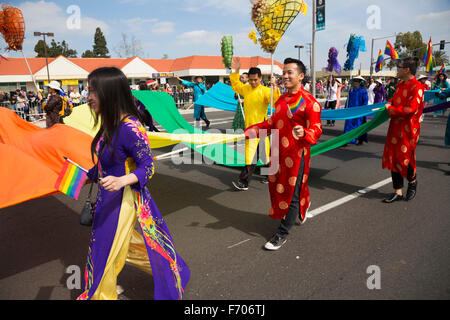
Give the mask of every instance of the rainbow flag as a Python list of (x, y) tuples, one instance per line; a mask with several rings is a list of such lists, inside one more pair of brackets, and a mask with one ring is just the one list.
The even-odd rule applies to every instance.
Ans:
[(445, 73), (446, 71), (446, 67), (444, 62), (441, 68), (438, 73), (441, 74), (441, 73)]
[(392, 60), (399, 60), (399, 56), (397, 52), (394, 47), (393, 47), (389, 41), (387, 41), (385, 52), (385, 54), (390, 56)]
[(430, 38), (424, 58), (424, 62), (426, 70), (429, 73), (433, 73), (434, 66), (433, 65), (433, 56), (432, 43), (432, 39)]
[(293, 103), (292, 104), (288, 104), (289, 108), (291, 112), (291, 114), (293, 114), (305, 103), (305, 99), (300, 95), (299, 99)]
[(66, 160), (64, 164), (63, 168), (55, 184), (55, 189), (77, 200), (79, 196), (81, 190), (87, 178), (87, 170), (76, 164), (69, 159), (65, 158)]
[(382, 70), (382, 68), (384, 60), (383, 54), (381, 49), (380, 49), (378, 58), (376, 63), (375, 72), (378, 72)]

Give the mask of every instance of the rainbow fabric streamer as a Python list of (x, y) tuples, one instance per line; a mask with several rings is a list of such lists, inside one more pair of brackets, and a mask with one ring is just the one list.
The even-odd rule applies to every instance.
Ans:
[(431, 37), (427, 46), (427, 50), (424, 57), (423, 61), (425, 65), (426, 69), (426, 73), (427, 72), (431, 74), (433, 73), (434, 66), (433, 65), (433, 55), (432, 44), (432, 40)]
[(380, 72), (382, 69), (383, 64), (384, 60), (383, 54), (381, 49), (380, 49), (378, 58), (376, 64), (375, 70), (376, 72)]
[(446, 67), (444, 62), (441, 68), (438, 73), (441, 74), (446, 73)]
[(385, 52), (385, 54), (390, 56), (392, 60), (399, 60), (399, 56), (397, 52), (394, 47), (393, 47), (389, 41), (387, 41)]
[(79, 196), (81, 190), (87, 178), (87, 170), (81, 167), (70, 160), (66, 158), (63, 168), (55, 184), (55, 189), (77, 200)]

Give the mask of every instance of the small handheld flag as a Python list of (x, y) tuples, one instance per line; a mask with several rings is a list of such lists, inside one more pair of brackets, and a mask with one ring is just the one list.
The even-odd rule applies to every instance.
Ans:
[(378, 72), (382, 70), (382, 68), (384, 60), (383, 54), (381, 49), (380, 49), (378, 58), (376, 63), (375, 72)]
[(446, 67), (444, 62), (441, 68), (438, 73), (441, 74), (446, 73)]
[(55, 184), (55, 189), (77, 200), (79, 196), (81, 190), (87, 178), (87, 170), (83, 168), (69, 159), (65, 158), (66, 160), (64, 164), (63, 168)]
[(385, 52), (385, 54), (390, 56), (392, 60), (399, 60), (399, 56), (397, 52), (394, 47), (393, 47), (389, 41), (387, 41)]

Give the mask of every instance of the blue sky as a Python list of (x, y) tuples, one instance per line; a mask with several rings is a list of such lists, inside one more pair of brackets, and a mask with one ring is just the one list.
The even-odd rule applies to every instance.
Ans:
[[(119, 44), (123, 32), (129, 37), (134, 36), (141, 44), (144, 58), (160, 58), (165, 54), (172, 58), (194, 55), (220, 55), (220, 40), (223, 35), (234, 35), (235, 55), (248, 56), (269, 56), (248, 39), (248, 34), (254, 26), (250, 18), (250, 0), (115, 0), (105, 1), (101, 0), (25, 1), (9, 0), (10, 4), (18, 7), (23, 11), (26, 22), (26, 39), (24, 43), (24, 53), (30, 57), (36, 56), (33, 50), (38, 39), (32, 36), (34, 31), (54, 32), (56, 41), (66, 40), (71, 48), (77, 49), (79, 55), (86, 50), (92, 48), (94, 31), (97, 26), (101, 27), (105, 34), (111, 54), (116, 57), (113, 48)], [(325, 67), (329, 48), (333, 46), (339, 50), (339, 60), (343, 66), (346, 59), (345, 45), (351, 33), (364, 36), (366, 40), (368, 52), (361, 54), (354, 66), (369, 69), (371, 38), (390, 36), (396, 33), (420, 30), (426, 43), (431, 36), (434, 43), (444, 40), (450, 41), (450, 0), (403, 0), (395, 2), (391, 0), (326, 0), (326, 29), (317, 33), (316, 68), (320, 69)], [(298, 57), (298, 50), (293, 47), (297, 44), (304, 45), (311, 42), (312, 8), (312, 0), (305, 0), (310, 9), (306, 16), (299, 15), (289, 28), (280, 43), (275, 54), (275, 59), (281, 61), (287, 56)], [(71, 16), (66, 10), (74, 5), (80, 9), (81, 25), (79, 29), (68, 29), (67, 22)], [(379, 49), (384, 48), (386, 40), (377, 40), (373, 51), (376, 57)], [(306, 49), (302, 49), (302, 58), (309, 67), (309, 56)], [(366, 24), (368, 20), (377, 23), (371, 27)], [(377, 11), (368, 11), (374, 4)], [(0, 48), (7, 46), (0, 39)], [(6, 53), (7, 56), (21, 56), (13, 53)], [(445, 50), (449, 53), (450, 43)], [(1, 54), (5, 55), (5, 50), (0, 50)]]

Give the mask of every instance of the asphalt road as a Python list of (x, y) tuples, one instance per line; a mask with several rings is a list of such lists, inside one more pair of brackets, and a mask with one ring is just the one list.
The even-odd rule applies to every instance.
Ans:
[[(191, 279), (185, 291), (184, 300), (267, 300), (338, 299), (450, 299), (450, 232), (450, 175), (450, 149), (444, 147), (443, 139), (447, 117), (427, 115), (422, 126), (422, 136), (417, 150), (418, 170), (418, 195), (414, 201), (383, 204), (382, 199), (393, 190), (390, 183), (317, 215), (293, 230), (288, 242), (277, 252), (264, 251), (263, 245), (273, 234), (279, 223), (268, 217), (269, 197), (267, 185), (260, 183), (262, 178), (256, 174), (247, 192), (235, 192), (230, 182), (238, 177), (239, 170), (216, 165), (174, 165), (170, 159), (157, 162), (155, 175), (148, 186), (172, 234), (177, 250), (191, 268)], [(79, 216), (84, 200), (75, 201), (62, 195), (34, 200), (0, 211), (0, 299), (63, 300), (76, 298), (81, 290), (67, 288), (67, 282), (73, 283), (73, 273), (66, 273), (67, 267), (78, 267), (83, 275), (89, 241), (90, 229), (79, 225)], [(343, 147), (313, 158), (309, 183), (312, 201), (311, 211), (391, 177), (390, 173), (380, 167), (387, 127), (385, 123), (369, 134), (369, 145)], [(124, 289), (121, 299), (153, 299), (153, 283), (151, 277), (130, 266), (126, 266), (117, 281)], [(233, 113), (209, 110), (212, 128), (225, 129), (231, 127)], [(343, 122), (339, 120), (333, 128), (325, 127), (321, 142), (342, 134)], [(154, 150), (154, 156), (168, 152), (171, 148)], [(380, 284), (379, 289), (369, 289), (367, 282)], [(85, 199), (88, 190), (85, 186), (79, 199)], [(192, 115), (186, 113), (185, 118), (192, 122)], [(371, 281), (376, 274), (378, 282)], [(380, 272), (373, 273), (371, 266)]]

